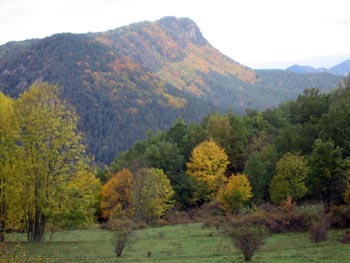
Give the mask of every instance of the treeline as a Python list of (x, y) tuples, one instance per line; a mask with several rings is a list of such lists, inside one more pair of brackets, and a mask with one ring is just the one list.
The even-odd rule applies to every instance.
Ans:
[[(107, 182), (109, 177), (124, 169), (138, 169), (142, 167), (162, 169), (170, 181), (175, 193), (176, 206), (185, 209), (199, 206), (213, 199), (213, 194), (203, 195), (203, 186), (192, 176), (189, 170), (190, 164), (194, 160), (193, 153), (201, 143), (211, 141), (223, 149), (228, 159), (228, 164), (225, 173), (226, 180), (234, 175), (243, 174), (249, 179), (252, 189), (253, 196), (252, 201), (257, 204), (268, 202), (280, 203), (288, 198), (305, 201), (322, 201), (325, 207), (329, 207), (333, 204), (349, 202), (350, 144), (350, 81), (348, 77), (336, 90), (328, 94), (320, 93), (318, 89), (311, 89), (307, 90), (295, 100), (286, 102), (275, 109), (270, 109), (260, 112), (251, 109), (243, 116), (239, 116), (231, 112), (225, 114), (213, 113), (204, 118), (200, 124), (191, 123), (187, 124), (182, 119), (178, 119), (168, 131), (150, 134), (146, 140), (137, 142), (127, 151), (119, 154), (104, 173), (99, 173), (103, 182)], [(203, 165), (202, 170), (209, 170), (207, 163)]]

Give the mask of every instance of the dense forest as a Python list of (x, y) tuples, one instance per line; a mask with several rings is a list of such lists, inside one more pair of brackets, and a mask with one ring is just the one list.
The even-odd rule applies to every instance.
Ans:
[[(278, 204), (290, 197), (295, 201), (322, 201), (327, 208), (332, 204), (338, 204), (349, 202), (350, 134), (348, 128), (350, 124), (350, 80), (348, 77), (337, 89), (329, 93), (322, 93), (317, 89), (308, 89), (295, 100), (287, 101), (276, 108), (262, 111), (250, 110), (243, 117), (232, 112), (223, 113), (211, 113), (204, 118), (201, 123), (187, 123), (180, 118), (175, 121), (171, 128), (163, 132), (159, 131), (148, 135), (146, 140), (137, 142), (128, 150), (118, 155), (106, 171), (99, 174), (101, 180), (105, 183), (113, 175), (124, 169), (134, 171), (142, 167), (162, 169), (169, 179), (175, 192), (175, 196), (177, 207), (185, 209), (199, 206), (213, 199), (213, 195), (208, 194), (211, 190), (203, 186), (203, 182), (196, 179), (191, 171), (195, 159), (194, 154), (203, 142), (212, 142), (222, 149), (227, 156), (227, 161), (222, 160), (227, 166), (223, 173), (226, 179), (235, 175), (244, 174), (249, 179), (252, 189), (252, 201), (257, 204), (272, 202)], [(214, 146), (208, 146), (200, 156), (202, 170), (210, 170), (205, 158), (211, 163), (217, 157), (203, 157), (209, 156), (211, 152), (217, 152), (214, 156), (220, 155)], [(217, 172), (220, 166), (215, 166)]]
[(211, 46), (201, 33), (198, 27), (191, 19), (167, 17), (154, 22), (142, 22), (100, 33), (78, 34), (58, 34), (42, 39), (29, 40), (21, 42), (11, 42), (0, 47), (0, 91), (16, 99), (34, 83), (43, 81), (61, 87), (61, 100), (66, 100), (75, 107), (80, 118), (78, 126), (85, 134), (89, 152), (99, 164), (109, 164), (117, 153), (127, 149), (138, 140), (144, 139), (149, 131), (167, 130), (179, 116), (186, 122), (198, 122), (212, 111), (223, 112), (228, 108), (242, 115), (247, 108), (259, 110), (277, 106), (287, 99), (295, 98), (306, 88), (317, 87), (323, 92), (334, 88), (342, 77), (326, 73), (299, 75), (292, 72), (280, 70), (252, 70), (230, 59)]

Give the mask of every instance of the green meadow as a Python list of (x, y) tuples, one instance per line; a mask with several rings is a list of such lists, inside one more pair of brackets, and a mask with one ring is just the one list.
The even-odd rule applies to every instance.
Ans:
[[(118, 258), (114, 254), (112, 242), (112, 235), (110, 231), (97, 229), (91, 230), (63, 231), (54, 234), (51, 240), (43, 243), (35, 244), (25, 243), (25, 235), (19, 234), (12, 234), (7, 236), (6, 250), (1, 251), (8, 251), (0, 257), (0, 262), (63, 262), (67, 263), (74, 262), (153, 262), (182, 263), (225, 262), (244, 262), (242, 255), (235, 249), (230, 240), (214, 228), (207, 228), (199, 223), (194, 224), (178, 225), (151, 228), (135, 231), (130, 243), (124, 251), (122, 257)], [(317, 262), (342, 263), (349, 262), (350, 256), (350, 244), (343, 244), (339, 242), (344, 230), (333, 230), (329, 232), (327, 241), (316, 243), (310, 242), (308, 233), (294, 233), (274, 234), (268, 237), (264, 245), (258, 250), (251, 262), (273, 262), (280, 263)]]

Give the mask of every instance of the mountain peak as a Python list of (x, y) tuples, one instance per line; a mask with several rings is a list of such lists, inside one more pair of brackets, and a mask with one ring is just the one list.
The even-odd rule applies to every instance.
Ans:
[(195, 22), (189, 18), (185, 17), (186, 18), (179, 18), (171, 16), (162, 18), (157, 21), (158, 25), (170, 36), (177, 42), (183, 45), (189, 40), (193, 43), (198, 45), (202, 45), (207, 44), (207, 40), (203, 36), (199, 28)]

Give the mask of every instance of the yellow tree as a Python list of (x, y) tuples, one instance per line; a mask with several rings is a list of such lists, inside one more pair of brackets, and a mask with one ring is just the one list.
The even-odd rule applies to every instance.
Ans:
[(82, 137), (77, 128), (78, 117), (73, 110), (69, 108), (67, 104), (59, 99), (59, 91), (57, 87), (49, 85), (45, 83), (36, 83), (30, 87), (28, 91), (24, 92), (16, 102), (15, 107), (16, 118), (19, 124), (20, 132), (18, 140), (19, 150), (17, 154), (17, 165), (19, 169), (15, 174), (20, 194), (20, 199), (17, 205), (18, 210), (23, 211), (28, 240), (30, 242), (42, 241), (46, 224), (55, 211), (58, 196), (55, 194), (66, 187), (68, 183), (74, 176), (79, 171), (86, 168), (85, 147), (82, 142)]
[(104, 185), (102, 189), (101, 204), (102, 216), (107, 219), (111, 218), (115, 216), (123, 216), (121, 215), (132, 216), (132, 196), (133, 180), (133, 176), (131, 172), (127, 169), (123, 169), (111, 177), (108, 182)]
[(249, 199), (253, 197), (251, 185), (247, 176), (240, 174), (236, 175), (232, 175), (229, 179), (228, 183), (219, 191), (218, 198), (220, 205), (226, 212), (233, 213), (237, 212), (237, 210), (243, 206)]
[(18, 133), (18, 127), (16, 126), (14, 110), (13, 104), (13, 100), (0, 92), (0, 242), (4, 241), (6, 226), (9, 221), (10, 208), (11, 210), (16, 203), (14, 190), (12, 186), (16, 184), (14, 180), (12, 175), (15, 167), (13, 163), (14, 158), (16, 155), (16, 137)]
[(215, 196), (220, 188), (222, 187), (227, 180), (225, 174), (228, 163), (228, 158), (224, 150), (213, 141), (212, 140), (208, 140), (201, 143), (194, 148), (191, 155), (190, 160), (187, 164), (187, 169), (186, 173), (196, 182), (200, 183), (200, 184), (204, 183), (208, 188), (211, 196)]

